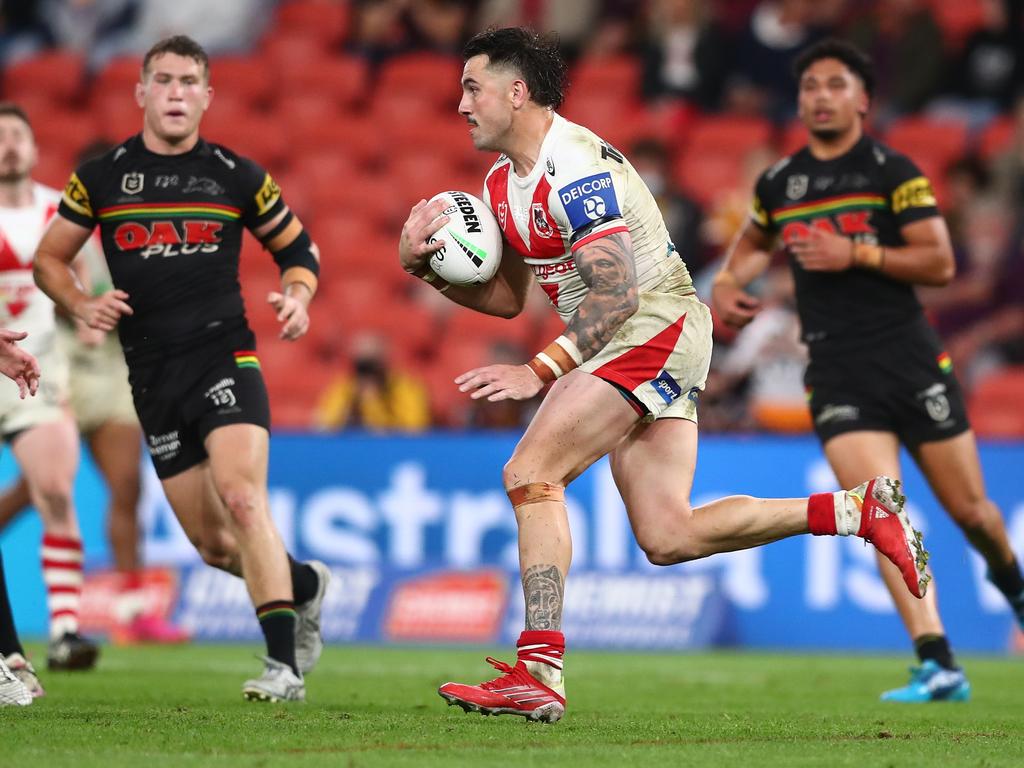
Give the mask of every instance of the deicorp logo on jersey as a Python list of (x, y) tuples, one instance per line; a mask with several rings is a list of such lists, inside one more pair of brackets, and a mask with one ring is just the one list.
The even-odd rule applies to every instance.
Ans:
[(610, 173), (606, 172), (587, 177), (560, 189), (558, 194), (573, 230), (578, 230), (600, 219), (620, 215), (621, 213)]

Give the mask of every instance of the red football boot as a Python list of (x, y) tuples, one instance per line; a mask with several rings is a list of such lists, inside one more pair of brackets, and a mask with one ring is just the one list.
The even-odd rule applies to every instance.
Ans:
[(925, 572), (929, 555), (923, 544), (922, 534), (913, 528), (904, 508), (906, 497), (900, 493), (901, 482), (882, 475), (847, 492), (848, 497), (860, 507), (860, 524), (856, 535), (870, 542), (899, 569), (911, 593), (918, 598), (924, 597), (931, 577)]
[(565, 709), (564, 689), (560, 692), (546, 686), (531, 675), (522, 659), (518, 660), (514, 667), (488, 656), (487, 661), (504, 674), (492, 680), (476, 685), (468, 685), (448, 682), (438, 689), (439, 694), (451, 705), (459, 705), (466, 712), (474, 711), (486, 715), (513, 714), (523, 716), (530, 720), (551, 723), (558, 721), (563, 716)]

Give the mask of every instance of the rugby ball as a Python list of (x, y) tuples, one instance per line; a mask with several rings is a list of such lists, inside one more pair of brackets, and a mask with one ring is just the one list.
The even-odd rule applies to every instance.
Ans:
[(445, 191), (434, 196), (430, 201), (441, 200), (447, 203), (441, 215), (448, 216), (450, 220), (428, 239), (429, 244), (443, 239), (445, 245), (431, 256), (429, 263), (432, 270), (449, 283), (459, 285), (476, 285), (486, 283), (496, 274), (502, 254), (502, 235), (495, 217), (484, 202), (471, 194), (459, 191)]

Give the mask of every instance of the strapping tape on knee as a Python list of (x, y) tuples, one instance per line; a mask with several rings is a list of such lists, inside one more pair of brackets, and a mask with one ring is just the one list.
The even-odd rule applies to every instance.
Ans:
[(515, 508), (535, 503), (552, 501), (553, 502), (564, 503), (564, 485), (545, 482), (534, 482), (507, 490), (509, 500)]

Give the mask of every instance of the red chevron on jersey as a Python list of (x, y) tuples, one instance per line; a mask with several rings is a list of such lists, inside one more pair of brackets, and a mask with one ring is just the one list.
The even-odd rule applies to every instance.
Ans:
[(523, 256), (529, 256), (529, 249), (516, 227), (512, 213), (510, 209), (508, 197), (508, 178), (510, 171), (510, 164), (504, 164), (487, 177), (486, 182), (492, 207), (497, 214), (499, 225), (508, 243)]
[(0, 233), (0, 272), (31, 269), (31, 265), (23, 264), (14, 250), (4, 236)]
[(600, 378), (609, 379), (632, 391), (644, 382), (655, 379), (666, 364), (681, 335), (686, 316), (685, 312), (671, 325), (643, 344), (633, 348), (594, 371), (594, 375)]
[(537, 258), (552, 258), (562, 256), (565, 252), (566, 246), (558, 229), (552, 222), (548, 204), (551, 187), (547, 177), (543, 176), (538, 183), (532, 199), (529, 224), (530, 230), (530, 256)]

